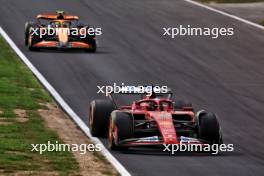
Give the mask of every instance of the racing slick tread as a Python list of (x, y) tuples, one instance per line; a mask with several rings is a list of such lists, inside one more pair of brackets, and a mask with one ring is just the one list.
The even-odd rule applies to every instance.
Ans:
[(220, 126), (216, 116), (214, 113), (203, 113), (198, 117), (199, 129), (199, 135), (201, 139), (208, 141), (212, 143), (220, 143), (221, 141)]
[(114, 104), (109, 100), (95, 100), (91, 102), (90, 106), (90, 110), (88, 120), (89, 127), (93, 136), (98, 137), (106, 137), (106, 136), (108, 133), (108, 128), (109, 118), (111, 113), (115, 108), (114, 109)]
[[(114, 125), (117, 129), (117, 131), (116, 135), (118, 141), (131, 138), (133, 137), (133, 120), (130, 114), (125, 112), (117, 111), (113, 111), (111, 114), (111, 122), (109, 123), (113, 123), (113, 127)], [(109, 147), (110, 149), (115, 150), (124, 150), (128, 148), (129, 147), (121, 146), (120, 146), (114, 142), (113, 137), (111, 142), (110, 140)]]

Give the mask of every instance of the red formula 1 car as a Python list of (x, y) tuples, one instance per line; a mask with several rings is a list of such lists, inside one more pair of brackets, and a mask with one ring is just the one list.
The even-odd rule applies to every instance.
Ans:
[(99, 137), (104, 137), (108, 136), (108, 140), (109, 148), (115, 150), (126, 149), (133, 146), (148, 146), (155, 145), (187, 143), (214, 144), (222, 144), (222, 135), (220, 126), (216, 116), (214, 113), (207, 112), (203, 110), (194, 113), (191, 103), (186, 103), (183, 101), (172, 101), (172, 92), (166, 95), (164, 94), (147, 96), (139, 100), (134, 102), (129, 106), (123, 106), (117, 107), (115, 102), (112, 97), (111, 100), (95, 100), (91, 102), (88, 122), (92, 135)]
[(84, 25), (79, 22), (79, 17), (77, 16), (65, 14), (63, 11), (57, 11), (56, 13), (50, 14), (39, 14), (36, 18), (37, 22), (26, 22), (25, 27), (25, 45), (28, 46), (29, 50), (38, 50), (42, 48), (65, 49), (75, 48), (76, 49), (84, 49), (85, 51), (96, 52), (96, 41), (95, 34), (87, 34), (87, 31), (91, 31), (88, 25)]

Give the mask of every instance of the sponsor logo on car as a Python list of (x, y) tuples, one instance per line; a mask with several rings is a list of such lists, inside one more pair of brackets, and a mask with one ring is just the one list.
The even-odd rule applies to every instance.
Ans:
[(180, 138), (180, 142), (201, 142), (197, 139), (188, 137), (181, 136)]
[(159, 142), (158, 136), (153, 136), (151, 137), (140, 138), (139, 140), (136, 141), (139, 142)]

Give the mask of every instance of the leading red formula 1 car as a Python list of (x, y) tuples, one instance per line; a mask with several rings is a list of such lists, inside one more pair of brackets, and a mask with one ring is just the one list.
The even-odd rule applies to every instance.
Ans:
[[(84, 25), (79, 22), (79, 17), (77, 16), (66, 14), (62, 11), (58, 11), (55, 13), (40, 14), (36, 16), (36, 22), (26, 22), (25, 27), (25, 45), (28, 46), (29, 50), (38, 50), (43, 48), (56, 49), (82, 49), (86, 51), (95, 52), (96, 50), (96, 44), (95, 31), (87, 25)], [(88, 31), (94, 34), (87, 34)]]
[(138, 101), (134, 101), (130, 106), (121, 106), (117, 107), (115, 102), (112, 97), (111, 100), (95, 100), (91, 102), (88, 121), (92, 135), (98, 137), (104, 137), (108, 136), (108, 143), (110, 149), (117, 150), (126, 149), (133, 146), (146, 146), (168, 144), (190, 143), (209, 144), (221, 144), (223, 140), (220, 126), (216, 114), (201, 110), (196, 113), (194, 111), (191, 103), (187, 103), (183, 101), (177, 101), (173, 102), (172, 98), (172, 93), (168, 94), (153, 94), (150, 96), (146, 96)]

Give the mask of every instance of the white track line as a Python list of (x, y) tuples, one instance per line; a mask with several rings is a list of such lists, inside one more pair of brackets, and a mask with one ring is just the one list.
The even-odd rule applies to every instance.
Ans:
[(198, 6), (202, 7), (215, 12), (229, 17), (237, 20), (250, 25), (258, 28), (264, 30), (264, 26), (258, 24), (247, 20), (231, 14), (224, 12), (220, 10), (218, 10), (214, 8), (208, 6), (198, 2), (196, 2), (192, 0), (183, 0), (185, 1)]
[(102, 153), (106, 158), (117, 170), (121, 175), (125, 176), (129, 176), (131, 175), (119, 161), (107, 150), (99, 139), (92, 136), (88, 127), (87, 126), (80, 118), (69, 106), (59, 94), (52, 86), (44, 77), (33, 65), (29, 60), (16, 45), (4, 30), (0, 26), (0, 33), (2, 36), (16, 53), (32, 72), (39, 80), (54, 98), (66, 112), (74, 121), (81, 129), (90, 139), (93, 143), (101, 145)]

